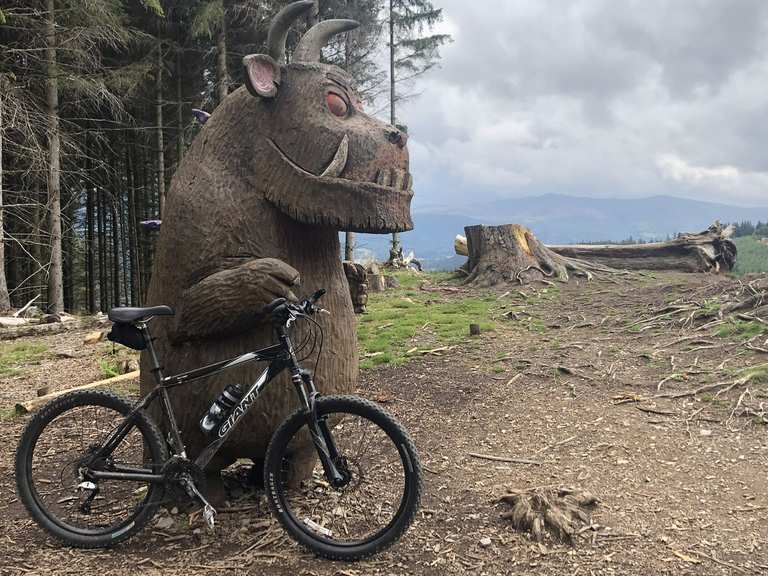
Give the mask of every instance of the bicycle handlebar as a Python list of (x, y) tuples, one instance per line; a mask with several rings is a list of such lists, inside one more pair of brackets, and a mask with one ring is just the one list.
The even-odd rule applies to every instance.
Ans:
[(286, 298), (277, 298), (262, 308), (261, 313), (264, 316), (271, 316), (273, 320), (282, 322), (286, 320), (291, 312), (308, 315), (312, 315), (317, 311), (323, 310), (315, 307), (315, 305), (326, 293), (326, 289), (319, 289), (313, 294), (305, 298), (296, 304), (289, 303)]

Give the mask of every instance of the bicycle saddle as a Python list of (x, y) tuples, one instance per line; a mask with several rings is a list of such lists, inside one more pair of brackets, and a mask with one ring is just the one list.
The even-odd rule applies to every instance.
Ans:
[(173, 316), (175, 313), (174, 309), (169, 306), (163, 305), (158, 306), (146, 307), (116, 307), (111, 309), (108, 314), (108, 318), (113, 322), (128, 323), (143, 319), (150, 316)]

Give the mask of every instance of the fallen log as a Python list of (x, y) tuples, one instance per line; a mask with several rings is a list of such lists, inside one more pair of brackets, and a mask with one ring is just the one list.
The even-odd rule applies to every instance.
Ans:
[(64, 390), (60, 390), (22, 402), (15, 404), (15, 410), (17, 414), (25, 414), (35, 410), (52, 400), (58, 397), (72, 392), (106, 386), (139, 378), (139, 370), (135, 371), (83, 385)]
[(30, 323), (29, 319), (12, 316), (6, 317), (0, 317), (0, 327), (6, 328), (9, 327), (14, 327), (26, 325)]
[(38, 336), (46, 334), (57, 334), (68, 330), (77, 328), (77, 323), (62, 323), (40, 324), (30, 324), (28, 323), (15, 327), (0, 328), (0, 341), (5, 340), (9, 340), (31, 336)]
[(729, 239), (733, 232), (733, 227), (724, 227), (717, 222), (701, 233), (682, 234), (673, 240), (643, 244), (613, 245), (549, 245), (550, 249), (563, 256), (582, 259), (619, 269), (638, 270), (663, 270), (687, 272), (728, 272), (734, 268), (737, 252), (735, 244)]

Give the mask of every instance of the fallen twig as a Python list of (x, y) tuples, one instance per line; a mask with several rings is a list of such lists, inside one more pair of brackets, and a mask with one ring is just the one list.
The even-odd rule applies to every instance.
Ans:
[(540, 466), (543, 462), (528, 459), (504, 457), (492, 455), (488, 455), (476, 453), (468, 453), (468, 456), (475, 458), (494, 461), (504, 462), (508, 463), (527, 464)]

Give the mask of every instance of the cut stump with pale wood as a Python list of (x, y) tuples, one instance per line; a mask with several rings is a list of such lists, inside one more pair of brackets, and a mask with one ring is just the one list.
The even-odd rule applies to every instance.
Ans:
[(558, 254), (541, 243), (529, 229), (519, 224), (508, 224), (497, 226), (478, 225), (465, 227), (468, 258), (466, 269), (468, 276), (465, 282), (475, 286), (486, 287), (509, 282), (524, 284), (532, 282), (553, 279), (565, 282), (573, 275), (592, 278), (594, 271), (612, 272), (610, 268)]

